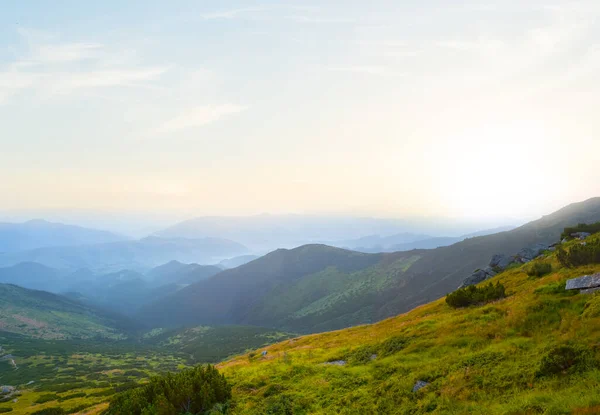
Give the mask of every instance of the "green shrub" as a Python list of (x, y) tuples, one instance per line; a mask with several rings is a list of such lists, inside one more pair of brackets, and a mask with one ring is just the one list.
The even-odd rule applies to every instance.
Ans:
[(527, 267), (526, 271), (528, 276), (533, 277), (541, 277), (548, 274), (552, 272), (552, 265), (549, 263), (540, 262), (536, 262)]
[(13, 408), (0, 408), (0, 413), (5, 413), (12, 412), (13, 410)]
[(593, 360), (590, 351), (583, 346), (579, 345), (572, 345), (567, 344), (554, 347), (546, 353), (546, 354), (541, 360), (537, 374), (539, 377), (570, 373), (586, 370), (593, 366)]
[(398, 336), (394, 336), (384, 341), (378, 348), (378, 353), (383, 357), (391, 355), (400, 351), (405, 348), (408, 343), (408, 339), (404, 337)]
[(480, 287), (473, 285), (459, 289), (450, 294), (446, 298), (446, 303), (453, 308), (457, 308), (466, 307), (471, 305), (482, 304), (506, 297), (505, 287), (501, 283), (497, 282), (496, 284), (490, 283), (484, 286)]
[(557, 258), (563, 267), (576, 267), (591, 264), (596, 264), (600, 263), (600, 239), (595, 239), (597, 240), (587, 242), (586, 244), (576, 244), (571, 247), (569, 251), (567, 251), (560, 246), (557, 250)]
[(600, 232), (600, 222), (590, 224), (579, 224), (574, 227), (566, 227), (561, 235), (561, 239), (570, 238), (571, 234), (579, 232), (586, 232), (592, 234)]
[(54, 407), (50, 408), (46, 408), (32, 413), (31, 415), (64, 415), (65, 411), (61, 408), (57, 407)]
[(112, 400), (106, 414), (115, 415), (137, 415), (189, 413), (194, 414), (204, 414), (218, 403), (226, 403), (231, 397), (231, 387), (223, 376), (211, 365), (204, 367), (200, 366), (174, 374), (170, 373), (164, 376), (152, 378), (149, 383), (120, 394)]
[(593, 318), (600, 317), (600, 295), (596, 294), (591, 299), (586, 302), (582, 316), (584, 318)]
[(37, 404), (45, 403), (51, 401), (58, 400), (60, 397), (56, 394), (44, 394), (40, 396), (39, 396), (37, 400), (34, 402)]

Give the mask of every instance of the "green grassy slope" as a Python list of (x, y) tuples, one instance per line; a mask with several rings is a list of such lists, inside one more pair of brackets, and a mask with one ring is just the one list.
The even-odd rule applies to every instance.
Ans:
[(65, 297), (42, 291), (31, 290), (8, 284), (0, 284), (0, 331), (24, 334), (29, 336), (50, 339), (81, 338), (101, 337), (110, 338), (122, 338), (128, 330), (138, 329), (138, 325), (123, 317), (76, 302)]
[(156, 329), (144, 334), (143, 343), (161, 350), (166, 350), (186, 356), (187, 361), (191, 364), (198, 363), (216, 363), (235, 355), (293, 337), (293, 334), (282, 332), (260, 327), (248, 326), (219, 326), (215, 327), (204, 326), (168, 330)]
[[(505, 284), (509, 297), (489, 304), (454, 310), (441, 299), (380, 323), (293, 339), (268, 347), (266, 357), (255, 354), (242, 356), (221, 364), (220, 369), (234, 384), (233, 414), (425, 414), (585, 414), (600, 413), (600, 294), (588, 295), (563, 291), (566, 279), (600, 271), (600, 264), (573, 269), (561, 268), (553, 254), (540, 260), (552, 263), (555, 271), (543, 277), (529, 277), (525, 272), (527, 265), (509, 270), (491, 279)], [(419, 379), (430, 384), (415, 394), (411, 390)], [(337, 360), (346, 360), (344, 367), (325, 363)], [(560, 364), (552, 371), (552, 362)]]
[(400, 285), (398, 278), (419, 256), (418, 252), (386, 254), (365, 254), (322, 245), (307, 245), (291, 250), (278, 250), (240, 267), (224, 271), (209, 279), (195, 284), (144, 308), (140, 315), (147, 323), (157, 326), (201, 324), (239, 324), (274, 327), (289, 331), (311, 331), (336, 329), (358, 322), (371, 322), (377, 320), (377, 311), (373, 306), (373, 299)]

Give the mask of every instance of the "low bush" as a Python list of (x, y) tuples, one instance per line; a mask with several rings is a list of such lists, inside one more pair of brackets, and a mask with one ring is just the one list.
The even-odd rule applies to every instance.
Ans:
[(481, 287), (473, 285), (459, 289), (450, 294), (446, 298), (446, 303), (453, 308), (458, 308), (467, 307), (472, 305), (485, 304), (485, 303), (506, 297), (505, 286), (498, 282), (496, 284), (490, 283)]
[(583, 371), (593, 366), (593, 359), (589, 350), (583, 346), (577, 345), (564, 344), (564, 345), (555, 346), (546, 353), (541, 360), (537, 375), (539, 377), (549, 376), (561, 374), (565, 374), (574, 372)]
[(533, 277), (541, 277), (546, 275), (552, 272), (552, 265), (549, 263), (539, 262), (535, 262), (527, 267), (526, 272), (528, 276)]
[(164, 376), (152, 378), (149, 383), (116, 396), (111, 402), (106, 414), (115, 415), (170, 414), (186, 413), (193, 414), (205, 414), (217, 404), (227, 402), (231, 397), (231, 387), (223, 376), (211, 365), (204, 367), (200, 366), (174, 374), (170, 373)]
[(596, 233), (600, 233), (600, 222), (590, 224), (578, 224), (577, 226), (565, 228), (561, 235), (561, 239), (570, 238), (572, 233), (582, 232), (586, 232), (592, 234)]
[(54, 407), (50, 408), (46, 408), (32, 413), (31, 415), (64, 415), (65, 413), (64, 409), (57, 407)]
[(600, 295), (596, 294), (585, 303), (583, 314), (582, 312), (582, 317), (587, 319), (592, 318), (600, 317)]
[(596, 240), (588, 242), (584, 244), (575, 244), (567, 251), (562, 247), (558, 247), (557, 252), (557, 258), (562, 266), (571, 268), (591, 264), (596, 264), (600, 263), (600, 239), (596, 239)]
[(39, 396), (35, 403), (38, 404), (44, 403), (52, 401), (57, 400), (60, 398), (57, 394), (44, 394), (40, 396)]

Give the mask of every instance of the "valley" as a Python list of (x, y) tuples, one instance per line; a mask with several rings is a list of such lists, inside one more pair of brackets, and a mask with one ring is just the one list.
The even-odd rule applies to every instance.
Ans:
[[(448, 247), (384, 253), (365, 253), (317, 244), (277, 250), (258, 258), (242, 258), (239, 266), (224, 270), (222, 265), (203, 265), (172, 260), (142, 272), (127, 270), (103, 274), (83, 269), (69, 274), (31, 262), (0, 270), (0, 275), (12, 283), (0, 283), (0, 384), (13, 388), (0, 403), (0, 413), (31, 414), (111, 413), (113, 397), (126, 406), (140, 387), (171, 373), (185, 373), (198, 365), (215, 364), (230, 384), (232, 393), (216, 413), (246, 414), (313, 413), (514, 413), (521, 405), (551, 411), (559, 407), (594, 408), (594, 399), (575, 398), (590, 393), (576, 385), (596, 383), (598, 355), (594, 345), (599, 341), (595, 297), (564, 291), (566, 279), (600, 271), (593, 261), (586, 265), (566, 266), (563, 251), (578, 252), (579, 246), (595, 247), (600, 236), (592, 235), (584, 241), (569, 236), (597, 232), (595, 225), (572, 227), (576, 224), (600, 221), (600, 198), (567, 207), (519, 228), (494, 234), (467, 238)], [(558, 248), (539, 252), (532, 263), (504, 264), (489, 281), (502, 284), (503, 297), (490, 303), (454, 309), (445, 302), (441, 290), (455, 291), (477, 266), (485, 266), (495, 254), (510, 255), (534, 244), (551, 244), (567, 238)], [(582, 364), (559, 374), (538, 375), (545, 356), (561, 347), (582, 355)], [(69, 283), (70, 290), (57, 294), (15, 286), (20, 280), (28, 284)], [(539, 275), (529, 272), (530, 265), (539, 265)], [(551, 392), (558, 387), (564, 393), (561, 399)]]

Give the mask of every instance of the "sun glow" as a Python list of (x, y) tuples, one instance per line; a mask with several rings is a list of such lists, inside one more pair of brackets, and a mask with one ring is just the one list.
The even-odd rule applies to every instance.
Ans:
[(558, 142), (553, 133), (534, 123), (516, 123), (501, 125), (488, 125), (484, 127), (466, 131), (448, 139), (434, 153), (434, 158), (440, 167), (439, 185), (441, 197), (449, 210), (457, 215), (472, 217), (488, 217), (502, 215), (517, 215), (530, 210), (533, 204), (540, 203), (539, 194), (551, 194), (556, 181), (561, 179), (557, 168), (560, 154)]

